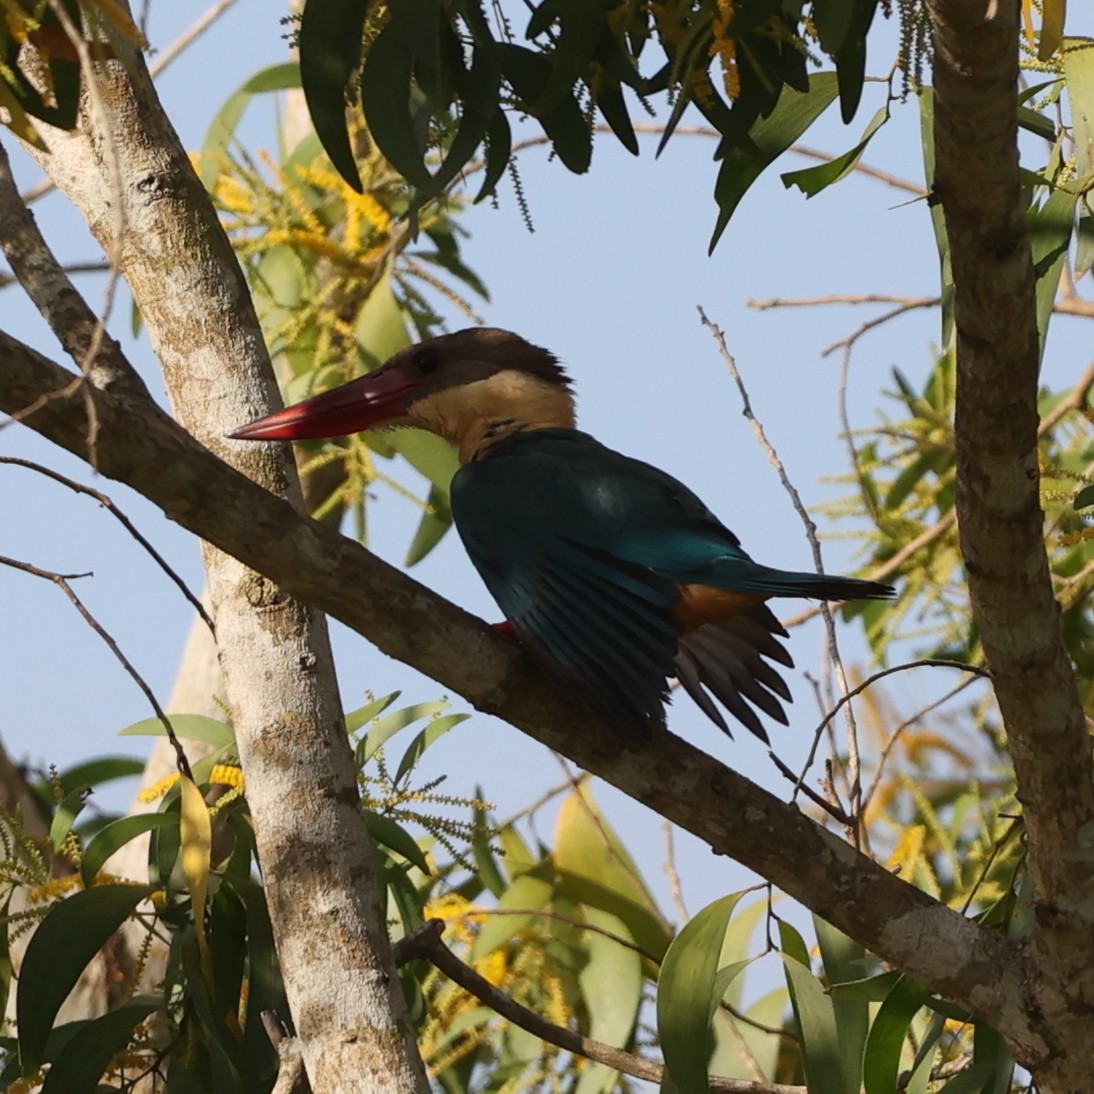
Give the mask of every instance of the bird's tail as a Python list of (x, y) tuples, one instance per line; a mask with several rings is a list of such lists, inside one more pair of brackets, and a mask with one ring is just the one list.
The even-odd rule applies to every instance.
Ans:
[(728, 587), (741, 591), (757, 593), (766, 597), (799, 597), (835, 601), (861, 599), (885, 599), (893, 596), (895, 591), (890, 585), (874, 581), (806, 572), (781, 571), (749, 561), (745, 568), (735, 559), (732, 570), (725, 575)]

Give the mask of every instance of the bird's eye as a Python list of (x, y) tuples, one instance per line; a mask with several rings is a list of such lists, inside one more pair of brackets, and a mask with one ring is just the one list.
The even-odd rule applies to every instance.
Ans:
[(414, 362), (418, 372), (423, 375), (427, 375), (435, 371), (440, 366), (440, 359), (437, 353), (431, 349), (423, 349), (416, 354)]

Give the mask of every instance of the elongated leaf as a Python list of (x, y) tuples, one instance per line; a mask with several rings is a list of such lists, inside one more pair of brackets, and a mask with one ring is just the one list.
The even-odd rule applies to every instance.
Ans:
[(443, 700), (435, 700), (412, 705), (381, 717), (375, 721), (357, 747), (357, 761), (359, 765), (364, 764), (381, 747), (396, 734), (422, 718), (427, 718), (440, 714), (448, 708), (448, 703)]
[(424, 162), (424, 146), (420, 143), (411, 106), (411, 83), (414, 55), (399, 22), (394, 20), (381, 31), (370, 47), (361, 80), (361, 101), (370, 132), (378, 147), (394, 168), (412, 185), (427, 192), (433, 191), (433, 180)]
[[(515, 912), (523, 910), (538, 910), (544, 908), (552, 898), (555, 884), (546, 875), (550, 870), (537, 868), (518, 877), (500, 897), (497, 907), (500, 912)], [(534, 915), (505, 914), (488, 916), (472, 948), (471, 955), (472, 961), (484, 956), (530, 925), (535, 919)]]
[(673, 940), (665, 954), (658, 979), (657, 1002), (658, 1030), (665, 1062), (666, 1077), (670, 1077), (671, 1087), (662, 1082), (662, 1091), (674, 1090), (681, 1094), (700, 1094), (708, 1089), (708, 1063), (713, 1047), (713, 1037), (710, 1026), (713, 1008), (724, 993), (725, 985), (717, 992), (718, 964), (730, 916), (743, 894), (735, 893), (717, 900), (698, 913)]
[(1094, 485), (1089, 485), (1081, 489), (1074, 499), (1073, 508), (1079, 510), (1094, 505)]
[(97, 787), (114, 780), (141, 775), (144, 769), (145, 761), (131, 756), (103, 756), (84, 762), (78, 763), (61, 771), (57, 777), (63, 787), (67, 790), (83, 785)]
[(424, 853), (412, 836), (392, 818), (369, 810), (364, 810), (364, 818), (366, 827), (373, 840), (402, 856), (428, 876), (431, 872), (429, 865)]
[(814, 196), (825, 188), (841, 180), (851, 173), (861, 158), (872, 137), (889, 118), (888, 106), (884, 106), (877, 111), (864, 132), (861, 140), (854, 148), (828, 162), (809, 168), (785, 173), (780, 176), (785, 187), (795, 185), (808, 197)]
[(252, 76), (227, 98), (213, 118), (206, 132), (200, 155), (200, 176), (205, 187), (211, 189), (219, 173), (224, 167), (228, 146), (246, 109), (257, 95), (299, 87), (301, 83), (300, 67), (294, 63), (282, 63), (264, 69)]
[(58, 1010), (92, 958), (150, 891), (148, 886), (110, 885), (77, 892), (54, 906), (37, 927), (27, 946), (21, 970), (16, 1001), (20, 1064), (24, 1075), (32, 1074), (43, 1063), (47, 1039)]
[(838, 88), (835, 73), (825, 72), (811, 75), (809, 92), (801, 93), (785, 88), (772, 114), (755, 124), (750, 132), (751, 144), (748, 148), (737, 144), (726, 151), (715, 187), (715, 197), (720, 211), (709, 247), (711, 253), (744, 195), (763, 170), (796, 141), (831, 103), (836, 96)]
[(415, 737), (401, 759), (396, 772), (395, 780), (396, 784), (415, 767), (426, 750), (456, 725), (467, 720), (471, 716), (465, 712), (441, 716), (432, 720)]
[(90, 887), (107, 860), (124, 845), (145, 832), (169, 826), (177, 826), (180, 820), (176, 814), (158, 812), (137, 814), (120, 818), (104, 826), (88, 844), (81, 856), (81, 873), (85, 887)]
[(51, 823), (50, 832), (50, 844), (55, 851), (59, 851), (63, 842), (67, 837), (77, 817), (84, 807), (90, 788), (86, 786), (81, 786), (69, 792), (59, 804)]
[(912, 1019), (923, 1005), (927, 994), (923, 989), (905, 978), (901, 978), (894, 986), (876, 1014), (867, 1039), (863, 1068), (863, 1084), (867, 1094), (890, 1094), (895, 1089), (901, 1058)]
[(427, 501), (427, 506), (407, 552), (404, 563), (408, 568), (421, 561), (436, 546), (451, 527), (453, 520), (448, 492), (431, 485)]
[[(588, 1036), (611, 1045), (625, 1045), (629, 1043), (641, 1005), (643, 980), (641, 959), (636, 951), (599, 932), (588, 932), (586, 944), (587, 962), (579, 972), (579, 983), (590, 1020)], [(595, 1094), (615, 1088), (617, 1073), (608, 1066), (590, 1061), (581, 1073), (572, 1094)], [(634, 942), (625, 925), (616, 917), (597, 909), (585, 907), (582, 913), (587, 922), (626, 941)]]
[(852, 11), (851, 24), (843, 43), (835, 56), (838, 78), (842, 121), (846, 124), (852, 120), (860, 102), (865, 75), (867, 47), (867, 35), (877, 7), (877, 0), (850, 0)]
[(596, 804), (587, 788), (570, 794), (562, 804), (556, 823), (554, 860), (559, 876), (559, 885), (571, 900), (598, 908), (617, 916), (624, 922), (640, 947), (658, 960), (666, 951), (671, 935), (635, 863)]
[(1049, 61), (1061, 46), (1062, 42), (1066, 10), (1066, 0), (1042, 0), (1042, 21), (1038, 51), (1038, 58), (1042, 61)]
[(160, 1005), (158, 1001), (150, 999), (142, 1001), (134, 1000), (96, 1019), (83, 1023), (52, 1061), (46, 1077), (41, 1087), (41, 1094), (81, 1094), (94, 1091), (112, 1058), (123, 1051), (129, 1043), (135, 1026), (157, 1010)]
[(1094, 173), (1094, 40), (1068, 37), (1062, 56), (1067, 93), (1071, 112), (1076, 160), (1076, 170), (1080, 179), (1084, 179)]
[[(215, 747), (222, 747), (233, 744), (235, 740), (233, 728), (226, 723), (201, 715), (169, 715), (168, 719), (176, 735), (181, 738), (201, 741)], [(119, 736), (166, 736), (166, 731), (160, 718), (150, 718), (142, 720), (127, 727), (119, 732)]]
[(801, 1030), (804, 1063), (810, 1094), (853, 1094), (843, 1073), (838, 1031), (833, 1004), (824, 988), (808, 966), (808, 954), (804, 943), (797, 931), (785, 921), (779, 923), (784, 966), (793, 1009)]
[(1031, 210), (1029, 217), (1032, 256), (1037, 277), (1036, 293), (1038, 334), (1042, 356), (1054, 304), (1075, 221), (1076, 194), (1060, 188), (1051, 193), (1039, 210)]
[(833, 990), (838, 984), (860, 980), (866, 961), (866, 953), (862, 944), (850, 938), (818, 916), (813, 915), (813, 922), (821, 954), (825, 978), (836, 1021), (844, 1076), (850, 1089), (857, 1091), (860, 1085), (863, 1056), (869, 1028), (869, 1012), (867, 1003), (848, 996), (839, 997)]
[(346, 88), (359, 61), (368, 0), (307, 0), (301, 21), (299, 39), (301, 85), (315, 129), (331, 161), (347, 183), (360, 193), (362, 186), (350, 145), (346, 121)]
[(375, 719), (395, 701), (401, 694), (398, 690), (385, 696), (372, 700), (367, 704), (345, 715), (346, 728), (348, 732), (353, 732)]

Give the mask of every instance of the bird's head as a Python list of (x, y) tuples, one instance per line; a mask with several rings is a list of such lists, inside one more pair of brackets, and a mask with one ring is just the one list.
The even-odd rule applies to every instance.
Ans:
[(376, 371), (244, 426), (229, 434), (232, 439), (293, 440), (335, 437), (377, 427), (418, 426), (443, 436), (458, 448), (462, 459), (469, 459), (492, 442), (519, 430), (574, 426), (573, 401), (566, 373), (552, 354), (507, 331), (490, 328), (473, 328), (428, 340), (398, 352)]

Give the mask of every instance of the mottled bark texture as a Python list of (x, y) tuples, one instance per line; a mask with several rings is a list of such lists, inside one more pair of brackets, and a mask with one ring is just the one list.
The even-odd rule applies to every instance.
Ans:
[(981, 637), (1012, 754), (1025, 819), (1035, 906), (1023, 1007), (1030, 1018), (1029, 1039), (1011, 1037), (1011, 1050), (1034, 1074), (1045, 1094), (1091, 1090), (1090, 1021), (1094, 998), (1094, 782), (1091, 770), (1091, 747), (1067, 651), (1063, 643), (1047, 563), (1039, 489), (1037, 430), (1038, 336), (1035, 315), (1035, 279), (1018, 168), (1017, 121), (1019, 0), (930, 0), (935, 32), (935, 196), (943, 208), (953, 270), (957, 348), (957, 513), (976, 627)]
[[(391, 960), (384, 919), (384, 894), (358, 808), (355, 766), (343, 727), (325, 620), (316, 609), (292, 598), (207, 542), (203, 547), (210, 601), (227, 695), (247, 780), (247, 793), (286, 990), (313, 1091), (425, 1092), (428, 1085)], [(75, 205), (131, 289), (163, 370), (175, 414), (191, 433), (220, 451), (266, 488), (299, 504), (299, 485), (283, 452), (229, 446), (221, 439), (230, 426), (266, 410), (279, 399), (263, 340), (239, 265), (206, 194), (159, 103), (141, 56), (95, 66), (96, 95), (85, 97), (79, 130), (46, 134), (50, 151), (36, 158)], [(141, 391), (115, 370), (103, 376), (106, 349), (92, 365), (77, 332), (64, 343), (95, 385), (123, 399), (144, 401)], [(133, 418), (114, 420), (109, 439), (101, 422), (89, 453), (93, 458), (140, 427)], [(203, 491), (202, 503), (215, 510), (223, 501)], [(170, 476), (170, 468), (160, 463), (153, 472)]]

